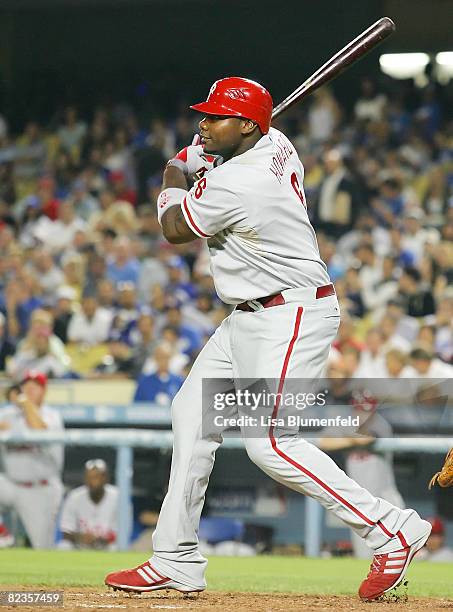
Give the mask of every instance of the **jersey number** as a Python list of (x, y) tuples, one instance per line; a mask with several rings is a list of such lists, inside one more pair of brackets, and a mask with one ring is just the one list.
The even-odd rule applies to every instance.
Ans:
[(293, 172), (290, 179), (291, 183), (292, 186), (297, 196), (301, 202), (304, 207), (306, 208), (306, 204), (305, 200), (304, 195), (300, 187), (299, 182), (297, 176), (295, 172)]
[(195, 191), (194, 195), (196, 199), (199, 199), (202, 195), (203, 192), (206, 187), (206, 178), (201, 178), (203, 179), (200, 179), (195, 190)]

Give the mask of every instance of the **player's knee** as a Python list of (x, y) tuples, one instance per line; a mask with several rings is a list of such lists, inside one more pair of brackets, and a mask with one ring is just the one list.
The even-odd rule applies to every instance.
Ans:
[(206, 479), (206, 487), (214, 462), (215, 455), (214, 452), (212, 442), (208, 440), (199, 439), (194, 445), (191, 463), (191, 470), (195, 476), (201, 480)]
[(248, 455), (252, 462), (261, 467), (267, 465), (272, 452), (273, 452), (271, 444), (269, 438), (249, 438), (245, 440), (246, 450)]

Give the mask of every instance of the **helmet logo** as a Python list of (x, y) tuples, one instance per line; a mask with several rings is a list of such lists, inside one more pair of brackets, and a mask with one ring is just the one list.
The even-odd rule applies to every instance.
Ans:
[(225, 91), (225, 95), (235, 100), (247, 100), (247, 97), (246, 92), (244, 89), (236, 88), (231, 88)]

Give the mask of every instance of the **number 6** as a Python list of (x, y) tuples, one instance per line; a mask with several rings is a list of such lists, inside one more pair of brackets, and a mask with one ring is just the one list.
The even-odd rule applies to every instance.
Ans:
[(290, 178), (291, 184), (297, 196), (300, 200), (303, 206), (306, 208), (306, 205), (304, 195), (300, 187), (299, 182), (297, 176), (295, 172), (293, 172)]

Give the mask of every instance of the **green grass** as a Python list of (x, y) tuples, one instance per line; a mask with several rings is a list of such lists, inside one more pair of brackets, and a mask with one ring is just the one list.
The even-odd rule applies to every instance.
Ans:
[[(367, 573), (368, 562), (352, 559), (312, 559), (292, 557), (262, 556), (253, 558), (240, 558), (212, 557), (209, 562), (208, 577), (209, 589), (214, 591), (293, 592), (315, 594), (347, 594), (356, 593), (359, 583)], [(60, 587), (73, 586), (102, 587), (104, 575), (110, 571), (139, 564), (147, 557), (142, 554), (128, 553), (41, 551), (25, 549), (9, 549), (0, 551), (0, 585)], [(412, 596), (453, 598), (453, 564), (432, 564), (425, 562), (413, 562), (408, 574), (410, 586), (409, 591)]]

